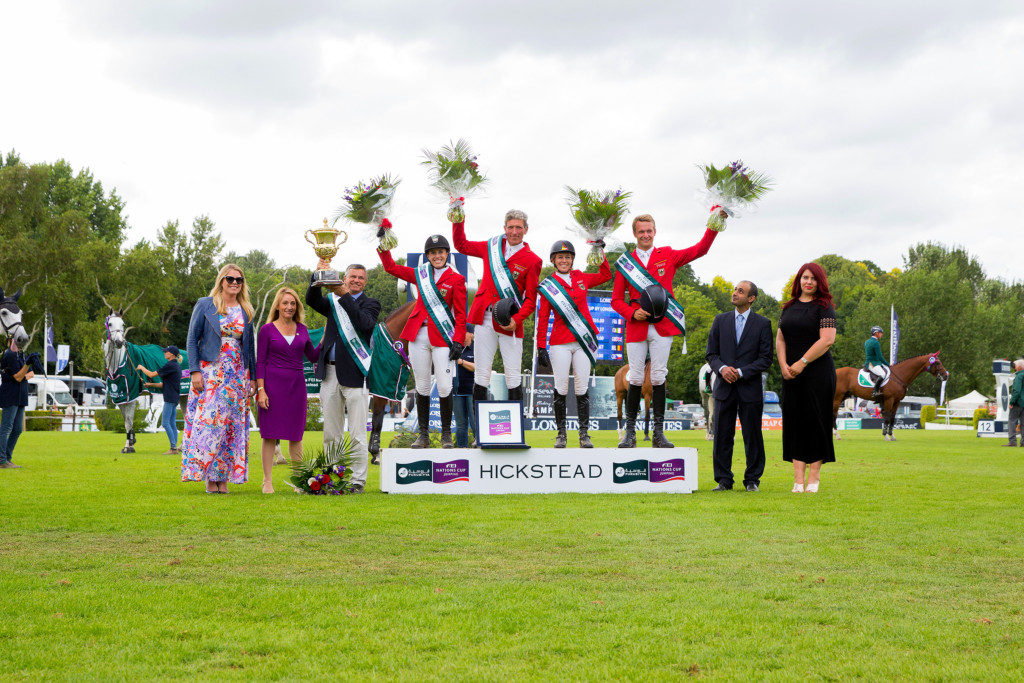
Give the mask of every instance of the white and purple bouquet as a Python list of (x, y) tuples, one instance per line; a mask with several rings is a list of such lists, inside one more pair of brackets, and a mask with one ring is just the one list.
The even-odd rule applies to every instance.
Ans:
[(449, 200), (448, 220), (454, 223), (464, 222), (465, 218), (464, 206), (466, 197), (479, 190), (487, 183), (487, 179), (480, 171), (476, 156), (465, 139), (459, 139), (456, 143), (447, 145), (435, 152), (426, 149), (422, 150), (426, 159), (421, 163), (428, 168), (428, 175), (431, 185)]
[(706, 227), (719, 233), (725, 229), (726, 218), (731, 216), (740, 217), (742, 213), (752, 208), (771, 188), (773, 181), (768, 175), (754, 172), (744, 166), (740, 159), (719, 169), (713, 165), (698, 165), (704, 175), (705, 189), (698, 193), (699, 199), (709, 207), (710, 214)]
[(591, 248), (587, 256), (587, 266), (600, 266), (603, 260), (602, 250), (617, 251), (623, 248), (622, 242), (610, 235), (621, 225), (623, 217), (628, 212), (631, 193), (620, 190), (600, 192), (566, 186), (568, 204), (572, 215), (576, 223), (570, 230), (583, 237)]
[(380, 250), (389, 251), (397, 246), (398, 242), (393, 233), (391, 223), (387, 218), (391, 210), (396, 188), (401, 181), (386, 174), (379, 177), (373, 178), (365, 183), (360, 182), (344, 191), (342, 206), (335, 213), (334, 222), (344, 218), (356, 223), (369, 225), (373, 234), (378, 238)]

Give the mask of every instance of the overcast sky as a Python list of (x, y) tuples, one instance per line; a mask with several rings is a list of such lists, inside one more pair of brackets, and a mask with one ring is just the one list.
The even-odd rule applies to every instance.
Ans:
[[(265, 249), (280, 262), (315, 264), (302, 233), (336, 211), (344, 186), (386, 171), (402, 177), (394, 217), (402, 253), (419, 250), (428, 234), (449, 233), (444, 204), (428, 190), (420, 151), (462, 136), (470, 139), (492, 181), (488, 194), (468, 200), (467, 232), (478, 240), (499, 232), (505, 209), (522, 208), (530, 217), (528, 241), (543, 254), (570, 224), (564, 185), (632, 190), (634, 213), (651, 212), (658, 221), (657, 243), (682, 248), (699, 240), (706, 210), (694, 197), (701, 184), (696, 163), (742, 160), (777, 181), (757, 213), (732, 221), (707, 256), (692, 265), (700, 278), (752, 279), (776, 295), (801, 262), (831, 252), (896, 268), (909, 245), (928, 239), (967, 246), (993, 275), (1019, 280), (1013, 243), (1020, 241), (1024, 147), (1024, 7), (1018, 2), (646, 2), (364, 2), (292, 0), (285, 2), (128, 2), (0, 0), (0, 150), (16, 149), (27, 163), (65, 158), (76, 168), (86, 167), (126, 200), (132, 240), (153, 237), (164, 222), (209, 214), (233, 250)], [(376, 262), (371, 241), (358, 225), (335, 262)]]

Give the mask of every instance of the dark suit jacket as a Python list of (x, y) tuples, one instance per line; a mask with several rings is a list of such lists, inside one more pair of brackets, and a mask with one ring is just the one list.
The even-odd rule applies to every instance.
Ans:
[[(715, 316), (709, 335), (706, 352), (706, 359), (718, 376), (713, 394), (716, 401), (728, 399), (736, 395), (743, 402), (763, 402), (761, 373), (770, 367), (773, 356), (773, 344), (771, 324), (767, 318), (748, 310), (743, 332), (738, 344), (735, 338), (735, 310)], [(721, 376), (722, 366), (731, 366), (741, 371), (742, 377), (734, 383), (727, 382)]]
[[(338, 344), (335, 354), (335, 366), (339, 385), (347, 387), (363, 387), (365, 378), (346, 348), (339, 341), (339, 333), (330, 313), (330, 301), (319, 287), (309, 286), (305, 299), (308, 306), (328, 318), (315, 370), (316, 377), (321, 380), (325, 377), (327, 361), (330, 357), (330, 348)], [(340, 304), (348, 314), (356, 330), (368, 345), (381, 310), (381, 305), (379, 301), (370, 297), (365, 292), (357, 299), (348, 294), (340, 297)]]

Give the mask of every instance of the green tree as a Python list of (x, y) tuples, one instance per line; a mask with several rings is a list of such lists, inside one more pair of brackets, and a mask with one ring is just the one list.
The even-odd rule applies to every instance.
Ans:
[(208, 216), (200, 216), (194, 219), (191, 230), (181, 230), (178, 221), (169, 221), (158, 232), (156, 250), (161, 273), (171, 276), (169, 289), (171, 296), (171, 305), (164, 310), (160, 319), (160, 332), (168, 342), (183, 347), (185, 343), (192, 310), (197, 300), (209, 294), (220, 266), (219, 258), (225, 244)]

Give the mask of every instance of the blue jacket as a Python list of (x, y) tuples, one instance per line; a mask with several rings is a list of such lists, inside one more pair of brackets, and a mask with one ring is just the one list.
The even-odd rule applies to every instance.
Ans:
[[(203, 297), (198, 300), (193, 310), (187, 338), (187, 348), (190, 372), (200, 372), (200, 361), (212, 362), (217, 360), (221, 346), (220, 323), (219, 315), (211, 297)], [(245, 323), (242, 339), (242, 356), (251, 378), (255, 379), (255, 366), (254, 335), (252, 323), (243, 309)]]

